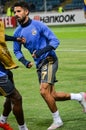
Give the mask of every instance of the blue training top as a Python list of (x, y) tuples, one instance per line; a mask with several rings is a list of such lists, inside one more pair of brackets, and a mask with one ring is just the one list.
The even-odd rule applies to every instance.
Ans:
[[(56, 57), (56, 54), (54, 50), (55, 49), (58, 47), (59, 43), (59, 41), (54, 34), (46, 25), (39, 21), (35, 20), (33, 20), (29, 19), (28, 23), (24, 25), (19, 25), (16, 29), (14, 33), (14, 37), (24, 37), (26, 39), (26, 43), (24, 44), (23, 44), (25, 48), (27, 48), (30, 53), (32, 54), (35, 50), (38, 51), (36, 50), (40, 50), (42, 49), (48, 45), (52, 46), (54, 49), (43, 54), (38, 58), (34, 58), (34, 59), (36, 66), (38, 65), (41, 60), (46, 58), (47, 56), (51, 56)], [(17, 43), (19, 42), (14, 41), (14, 43), (13, 47), (14, 53), (16, 56), (18, 60), (23, 57), (24, 57), (24, 56), (21, 49), (22, 48), (22, 44)]]

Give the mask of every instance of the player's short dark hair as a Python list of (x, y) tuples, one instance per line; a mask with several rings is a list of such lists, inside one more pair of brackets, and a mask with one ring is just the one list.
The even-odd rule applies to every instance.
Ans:
[(19, 6), (23, 8), (28, 10), (29, 12), (29, 7), (28, 3), (24, 1), (22, 1), (14, 3), (14, 6), (12, 7), (16, 7)]

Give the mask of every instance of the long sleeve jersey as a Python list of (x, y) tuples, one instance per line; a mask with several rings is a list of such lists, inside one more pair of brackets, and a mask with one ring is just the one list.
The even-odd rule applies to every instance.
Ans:
[[(34, 58), (34, 59), (36, 66), (38, 65), (40, 61), (44, 59), (48, 56), (51, 56), (56, 57), (55, 49), (58, 47), (59, 43), (59, 41), (54, 34), (46, 25), (39, 21), (29, 19), (28, 23), (24, 25), (21, 26), (20, 24), (16, 29), (14, 33), (14, 37), (24, 37), (26, 39), (26, 43), (24, 44), (23, 44), (26, 49), (27, 47), (28, 52), (29, 51), (32, 55), (34, 51), (42, 50), (45, 47), (49, 45), (53, 47), (54, 49), (43, 54), (38, 58)], [(24, 57), (23, 53), (22, 52), (22, 44), (17, 43), (19, 42), (14, 42), (13, 47), (14, 53), (18, 60), (23, 57)]]

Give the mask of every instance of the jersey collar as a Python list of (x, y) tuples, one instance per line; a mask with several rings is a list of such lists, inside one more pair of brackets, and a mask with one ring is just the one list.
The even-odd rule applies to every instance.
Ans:
[(26, 23), (21, 25), (21, 27), (25, 27), (30, 25), (32, 21), (30, 18)]

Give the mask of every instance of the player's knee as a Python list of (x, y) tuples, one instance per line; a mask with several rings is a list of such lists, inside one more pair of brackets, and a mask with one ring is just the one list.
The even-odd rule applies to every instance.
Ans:
[(40, 95), (43, 96), (45, 95), (45, 90), (42, 88), (40, 88)]
[(41, 83), (40, 90), (40, 92), (41, 96), (45, 98), (46, 97), (50, 94), (50, 85), (47, 83)]
[(43, 86), (41, 89), (40, 87), (40, 93), (42, 97), (45, 97), (47, 94), (47, 88), (46, 90)]
[(10, 98), (6, 98), (6, 99), (4, 103), (3, 107), (7, 109), (7, 108), (11, 108), (11, 102)]
[(12, 104), (17, 105), (22, 104), (22, 96), (18, 93), (16, 94), (11, 98)]
[(22, 114), (22, 96), (19, 95), (14, 101), (13, 103), (12, 101), (11, 107), (12, 105), (12, 110), (13, 114), (17, 117), (21, 112)]
[(22, 97), (19, 93), (19, 96), (18, 94), (15, 100), (15, 102), (23, 103), (22, 102)]

